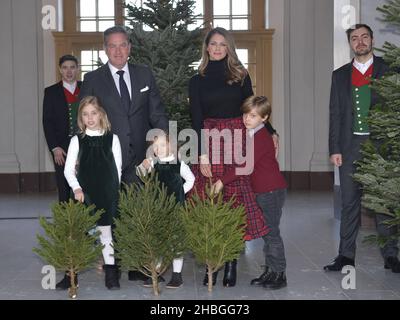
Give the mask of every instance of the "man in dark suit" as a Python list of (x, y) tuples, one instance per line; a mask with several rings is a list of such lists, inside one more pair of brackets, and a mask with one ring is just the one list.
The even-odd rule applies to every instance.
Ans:
[(78, 69), (78, 62), (77, 58), (71, 55), (64, 55), (59, 60), (59, 68), (62, 79), (61, 81), (45, 89), (43, 105), (43, 124), (44, 132), (48, 147), (52, 154), (55, 168), (56, 178), (59, 200), (60, 202), (69, 200), (70, 196), (70, 188), (64, 176), (64, 167), (66, 155), (71, 137), (76, 133), (76, 114), (78, 106), (78, 98), (81, 82), (77, 81)]
[(122, 167), (122, 182), (128, 183), (139, 182), (135, 173), (135, 165), (139, 164), (144, 160), (146, 152), (146, 134), (152, 128), (157, 128), (168, 131), (168, 120), (165, 109), (162, 103), (154, 77), (150, 69), (145, 66), (131, 64), (127, 63), (131, 48), (127, 32), (122, 26), (116, 26), (105, 30), (104, 35), (104, 46), (109, 62), (96, 70), (85, 75), (80, 98), (90, 95), (97, 96), (104, 107), (111, 123), (113, 133), (117, 134), (120, 140), (123, 160)]
[[(340, 234), (339, 254), (331, 263), (323, 268), (327, 271), (341, 271), (344, 266), (348, 265), (355, 266), (356, 241), (361, 221), (361, 197), (362, 193), (359, 184), (353, 180), (352, 176), (356, 169), (354, 162), (361, 158), (360, 150), (361, 144), (369, 138), (369, 130), (367, 120), (370, 108), (375, 106), (378, 99), (377, 94), (370, 88), (370, 81), (371, 77), (375, 79), (382, 77), (388, 69), (382, 58), (373, 55), (373, 32), (369, 26), (364, 24), (359, 24), (347, 31), (348, 40), (355, 57), (351, 63), (345, 65), (333, 72), (330, 102), (330, 119), (329, 140), (330, 160), (335, 166), (339, 167), (342, 204)], [(393, 272), (400, 272), (400, 264), (397, 257), (398, 253), (397, 243), (392, 241), (380, 250), (385, 260), (385, 268), (391, 268)], [(382, 222), (388, 218), (387, 216), (376, 214), (377, 230), (380, 235), (389, 235), (395, 231), (388, 228)]]
[[(151, 70), (145, 66), (131, 64), (127, 63), (131, 48), (128, 35), (124, 27), (118, 26), (108, 28), (104, 33), (104, 48), (108, 59), (108, 63), (96, 70), (85, 75), (81, 91), (80, 98), (90, 95), (98, 97), (105, 109), (111, 123), (112, 132), (118, 135), (121, 144), (122, 156), (122, 172), (121, 181), (128, 184), (140, 182), (136, 174), (135, 165), (141, 164), (146, 155), (146, 134), (152, 127), (168, 131), (168, 118), (164, 106), (161, 101), (160, 94)], [(111, 276), (113, 288), (119, 288), (118, 275), (118, 267), (106, 271), (106, 276)], [(147, 280), (147, 278), (138, 271), (129, 271), (128, 276), (129, 280)]]

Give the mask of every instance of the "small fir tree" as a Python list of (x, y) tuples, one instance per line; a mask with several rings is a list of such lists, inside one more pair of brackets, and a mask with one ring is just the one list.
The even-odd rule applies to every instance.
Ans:
[(37, 237), (40, 248), (33, 248), (33, 251), (45, 260), (49, 264), (55, 267), (57, 270), (69, 273), (71, 281), (71, 286), (69, 290), (69, 297), (75, 299), (77, 295), (77, 288), (75, 275), (92, 266), (98, 259), (102, 251), (102, 246), (96, 243), (98, 233), (90, 234), (90, 232), (96, 225), (97, 220), (100, 218), (102, 211), (93, 212), (95, 207), (94, 205), (87, 207), (84, 204), (71, 201), (67, 202), (57, 203), (52, 206), (52, 222), (47, 221), (45, 217), (40, 217), (40, 224), (44, 230), (46, 237), (38, 234)]
[[(148, 65), (153, 71), (159, 88), (162, 100), (166, 106), (170, 119), (178, 122), (178, 129), (189, 128), (191, 124), (189, 113), (188, 94), (188, 84), (190, 79), (196, 72), (192, 65), (200, 60), (202, 35), (200, 27), (189, 31), (190, 26), (195, 22), (194, 7), (196, 1), (188, 0), (147, 0), (143, 2), (143, 7), (138, 7), (127, 4), (128, 13), (126, 18), (130, 23), (132, 48), (130, 60), (135, 63)], [(144, 27), (149, 28), (153, 31), (144, 31)]]
[(173, 194), (168, 196), (165, 186), (158, 181), (156, 174), (152, 173), (146, 177), (142, 177), (144, 184), (140, 185), (134, 184), (126, 186), (126, 190), (120, 193), (119, 211), (121, 215), (116, 219), (115, 238), (116, 257), (120, 260), (121, 267), (125, 270), (138, 270), (144, 274), (152, 278), (153, 290), (155, 295), (159, 295), (158, 277), (165, 272), (167, 268), (171, 265), (173, 259), (183, 255), (185, 248), (185, 233), (179, 213), (181, 205), (177, 203)]
[(224, 202), (222, 192), (215, 196), (208, 187), (204, 197), (196, 193), (187, 201), (186, 205), (182, 209), (183, 220), (187, 236), (188, 247), (193, 253), (198, 262), (207, 266), (208, 274), (208, 291), (211, 292), (213, 287), (212, 280), (213, 273), (217, 271), (227, 262), (237, 258), (245, 247), (244, 239), (246, 220), (245, 209), (241, 206), (234, 208), (234, 196), (228, 202)]
[[(361, 183), (363, 190), (363, 205), (376, 213), (385, 214), (391, 217), (386, 222), (388, 227), (395, 226), (399, 232), (390, 238), (371, 236), (366, 240), (376, 242), (383, 247), (390, 239), (400, 239), (400, 132), (400, 48), (393, 44), (386, 42), (380, 51), (384, 54), (383, 58), (390, 68), (390, 72), (380, 79), (374, 80), (372, 86), (380, 98), (380, 102), (370, 111), (369, 122), (371, 134), (370, 139), (362, 147), (363, 158), (357, 163), (357, 171), (354, 178)], [(400, 28), (400, 0), (394, 0), (377, 9), (383, 14), (383, 21), (390, 23), (395, 28)]]

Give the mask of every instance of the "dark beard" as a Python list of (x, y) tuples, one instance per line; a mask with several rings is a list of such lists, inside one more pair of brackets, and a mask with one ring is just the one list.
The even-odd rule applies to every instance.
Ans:
[(361, 50), (361, 53), (359, 50), (358, 52), (356, 51), (353, 53), (358, 57), (360, 57), (369, 55), (372, 51), (372, 49), (373, 51), (372, 46), (368, 48), (366, 48)]

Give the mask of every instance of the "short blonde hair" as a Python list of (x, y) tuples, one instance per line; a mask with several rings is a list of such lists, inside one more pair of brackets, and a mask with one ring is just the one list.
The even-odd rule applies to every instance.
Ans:
[(108, 119), (106, 112), (102, 106), (98, 98), (94, 96), (87, 96), (81, 100), (80, 103), (78, 110), (77, 119), (77, 123), (79, 130), (80, 135), (84, 138), (85, 134), (86, 127), (84, 123), (82, 118), (83, 110), (86, 106), (90, 105), (94, 106), (96, 110), (100, 113), (100, 129), (105, 133), (111, 131), (111, 125)]
[(245, 114), (250, 112), (255, 109), (257, 113), (261, 118), (265, 118), (266, 116), (270, 117), (272, 110), (271, 104), (266, 96), (249, 96), (244, 102), (241, 108), (241, 111)]

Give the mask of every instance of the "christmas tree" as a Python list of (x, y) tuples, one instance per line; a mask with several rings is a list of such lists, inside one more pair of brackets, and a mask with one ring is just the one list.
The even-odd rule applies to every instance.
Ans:
[(185, 248), (185, 234), (180, 215), (180, 204), (177, 203), (174, 195), (168, 196), (167, 191), (164, 185), (159, 183), (156, 175), (153, 173), (146, 177), (142, 177), (144, 184), (140, 185), (134, 184), (127, 186), (125, 191), (120, 193), (119, 211), (120, 215), (116, 221), (115, 236), (116, 240), (114, 245), (116, 249), (116, 256), (120, 261), (121, 267), (125, 270), (138, 270), (144, 274), (152, 278), (153, 290), (155, 295), (159, 295), (158, 277), (165, 272), (167, 268), (171, 265), (173, 259), (183, 255)]
[[(190, 128), (191, 124), (188, 105), (188, 85), (190, 78), (197, 72), (191, 65), (200, 60), (202, 35), (199, 28), (192, 30), (187, 29), (195, 22), (194, 7), (195, 1), (189, 0), (145, 0), (142, 7), (138, 7), (126, 4), (127, 12), (126, 19), (130, 22), (131, 30), (130, 35), (132, 46), (130, 62), (148, 65), (153, 70), (157, 84), (160, 90), (162, 100), (166, 106), (170, 119), (178, 122), (178, 129)], [(145, 26), (153, 31), (144, 31)]]
[[(393, 44), (386, 42), (381, 50), (383, 57), (391, 70), (382, 79), (374, 80), (372, 86), (379, 96), (379, 103), (370, 111), (369, 122), (371, 134), (370, 139), (362, 147), (363, 158), (357, 163), (358, 167), (354, 178), (361, 183), (363, 190), (363, 205), (376, 213), (385, 214), (390, 217), (386, 222), (387, 226), (397, 227), (397, 234), (389, 238), (370, 236), (367, 240), (376, 242), (383, 247), (390, 239), (400, 239), (400, 139), (400, 48)], [(400, 0), (394, 0), (377, 9), (383, 14), (383, 21), (390, 23), (394, 28), (400, 29)]]
[(52, 222), (48, 222), (44, 217), (40, 217), (40, 224), (45, 231), (46, 237), (41, 235), (37, 235), (38, 242), (40, 247), (32, 249), (47, 262), (58, 270), (69, 273), (71, 280), (71, 286), (69, 290), (69, 298), (76, 298), (77, 294), (77, 288), (75, 278), (76, 274), (92, 266), (97, 260), (102, 251), (102, 246), (96, 243), (98, 233), (90, 234), (90, 232), (96, 225), (97, 220), (100, 218), (102, 211), (98, 211), (93, 214), (94, 206), (86, 207), (84, 204), (71, 201), (67, 202), (57, 203), (52, 206)]
[(243, 239), (245, 232), (246, 217), (244, 208), (241, 206), (233, 208), (234, 197), (228, 202), (224, 202), (222, 193), (215, 195), (208, 189), (204, 197), (196, 193), (188, 200), (186, 205), (182, 210), (184, 224), (187, 236), (188, 246), (199, 263), (206, 264), (208, 272), (208, 291), (212, 292), (212, 274), (217, 271), (227, 262), (238, 258), (243, 249), (245, 244)]

